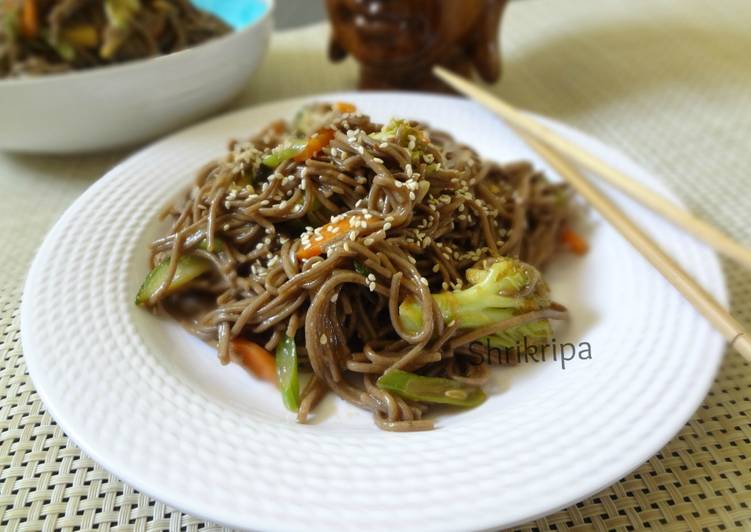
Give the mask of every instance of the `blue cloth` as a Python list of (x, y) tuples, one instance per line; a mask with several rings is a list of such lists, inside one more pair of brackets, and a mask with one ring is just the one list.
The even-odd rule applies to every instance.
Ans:
[(193, 0), (193, 3), (199, 8), (216, 15), (236, 30), (240, 29), (250, 24), (262, 16), (267, 11), (267, 6), (265, 2), (261, 0)]

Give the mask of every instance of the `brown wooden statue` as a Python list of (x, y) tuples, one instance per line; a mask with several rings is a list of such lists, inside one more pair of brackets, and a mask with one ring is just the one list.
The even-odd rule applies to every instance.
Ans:
[(349, 53), (361, 63), (359, 88), (374, 89), (446, 90), (446, 86), (431, 75), (431, 66), (440, 64), (466, 76), (470, 75), (473, 66), (486, 82), (496, 81), (500, 74), (500, 56), (498, 44), (499, 23), (507, 0), (327, 0), (327, 7), (333, 27), (329, 51), (330, 59), (340, 61)]

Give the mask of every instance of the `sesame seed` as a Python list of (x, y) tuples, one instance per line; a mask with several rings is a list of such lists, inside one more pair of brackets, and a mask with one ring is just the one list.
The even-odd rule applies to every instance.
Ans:
[(421, 284), (425, 285), (423, 286), (428, 286), (429, 284), (427, 279), (423, 277), (421, 277), (420, 280)]
[(439, 272), (440, 270), (440, 266), (439, 264), (435, 264), (432, 269), (433, 272)]
[(326, 345), (328, 341), (326, 334), (322, 334), (320, 337), (320, 344), (322, 345)]

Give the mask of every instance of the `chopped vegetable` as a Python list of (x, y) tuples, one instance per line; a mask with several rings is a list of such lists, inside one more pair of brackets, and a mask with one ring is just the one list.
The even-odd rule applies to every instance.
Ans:
[(567, 246), (569, 250), (578, 255), (583, 255), (587, 253), (589, 247), (586, 241), (577, 233), (568, 226), (563, 226), (560, 237), (562, 242)]
[(329, 129), (322, 129), (309, 138), (305, 147), (301, 152), (294, 156), (294, 160), (298, 162), (302, 162), (313, 157), (332, 141), (335, 134), (333, 130)]
[(45, 40), (50, 46), (60, 57), (66, 61), (73, 61), (76, 56), (76, 52), (73, 46), (66, 40), (62, 39), (54, 40), (50, 37), (49, 32), (44, 31), (43, 34)]
[(298, 368), (297, 352), (294, 339), (287, 336), (278, 344), (276, 350), (276, 371), (279, 385), (284, 405), (293, 412), (297, 412), (299, 405), (299, 391)]
[(322, 129), (306, 140), (302, 140), (298, 139), (290, 140), (274, 148), (271, 153), (262, 158), (262, 163), (269, 167), (274, 168), (283, 162), (289, 159), (293, 159), (298, 162), (302, 162), (315, 156), (323, 147), (327, 146), (334, 136), (334, 131), (330, 129)]
[[(459, 328), (476, 328), (502, 321), (524, 312), (545, 308), (550, 305), (549, 290), (539, 274), (533, 267), (513, 258), (501, 258), (484, 268), (469, 268), (466, 273), (467, 280), (472, 284), (469, 288), (432, 294), (433, 298), (440, 310), (445, 323), (449, 323), (455, 320)], [(548, 320), (540, 320), (523, 325), (511, 328), (490, 337), (491, 344), (512, 347), (524, 338), (548, 338), (551, 331)], [(418, 332), (422, 324), (422, 309), (415, 299), (409, 296), (400, 304), (399, 313), (403, 325), (409, 332)]]
[(97, 46), (99, 41), (99, 36), (97, 30), (92, 26), (88, 24), (82, 24), (66, 28), (61, 31), (61, 36), (63, 40), (72, 45), (87, 48), (93, 48)]
[(456, 381), (451, 379), (435, 377), (427, 377), (400, 370), (389, 370), (376, 381), (378, 388), (392, 392), (410, 400), (444, 404), (466, 407), (474, 407), (485, 401), (486, 396), (481, 388)]
[(380, 131), (368, 134), (371, 138), (382, 141), (389, 140), (393, 140), (400, 144), (409, 147), (410, 141), (414, 140), (415, 146), (419, 143), (428, 143), (428, 139), (424, 130), (418, 127), (413, 126), (410, 122), (404, 119), (393, 119), (384, 125)]
[(259, 345), (251, 341), (240, 338), (236, 338), (230, 342), (233, 349), (241, 358), (242, 365), (252, 372), (256, 376), (261, 379), (276, 385), (277, 383), (277, 375), (275, 359), (268, 351)]
[(350, 222), (349, 218), (344, 218), (340, 220), (326, 224), (315, 234), (308, 243), (299, 247), (296, 254), (299, 259), (308, 259), (322, 254), (327, 246), (345, 237), (350, 227)]
[[(205, 258), (189, 255), (185, 255), (178, 259), (176, 270), (173, 278), (165, 293), (171, 293), (186, 285), (187, 283), (211, 269), (211, 262)], [(152, 296), (166, 279), (169, 268), (170, 259), (166, 258), (150, 271), (139, 290), (135, 301), (137, 305), (143, 305), (147, 303)]]
[(22, 5), (21, 30), (23, 35), (28, 38), (33, 38), (37, 36), (39, 32), (39, 25), (38, 8), (36, 0), (24, 0)]
[[(187, 283), (210, 270), (212, 266), (208, 259), (191, 255), (183, 255), (178, 260), (174, 276), (165, 293), (172, 293), (187, 284)], [(145, 305), (165, 280), (169, 269), (170, 258), (168, 256), (150, 271), (139, 290), (135, 301), (137, 305)], [(215, 237), (212, 252), (220, 251), (224, 246), (224, 242)], [(207, 242), (204, 238), (199, 245), (199, 248), (209, 251)]]
[(11, 3), (7, 0), (4, 4), (0, 5), (0, 13), (2, 26), (0, 28), (5, 32), (7, 39), (15, 39), (19, 32), (19, 12), (17, 8), (13, 7)]
[(355, 271), (359, 274), (366, 277), (371, 273), (369, 269), (362, 264), (361, 262), (357, 261), (353, 261), (353, 266)]
[(104, 8), (107, 19), (112, 26), (122, 28), (129, 26), (135, 15), (141, 7), (140, 0), (104, 0)]
[(307, 141), (301, 140), (295, 140), (293, 141), (289, 141), (276, 147), (267, 155), (262, 158), (262, 164), (268, 167), (274, 168), (283, 162), (296, 156), (305, 150), (307, 145)]
[(347, 102), (336, 102), (333, 107), (336, 111), (343, 113), (354, 113), (357, 109), (355, 105)]
[(104, 41), (99, 51), (100, 57), (107, 60), (112, 59), (130, 34), (130, 26), (137, 12), (141, 9), (140, 0), (105, 0), (104, 7), (109, 26), (105, 32)]

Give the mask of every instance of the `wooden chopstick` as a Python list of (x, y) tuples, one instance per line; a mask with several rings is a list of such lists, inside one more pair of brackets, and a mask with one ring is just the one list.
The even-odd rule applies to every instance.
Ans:
[[(609, 222), (711, 323), (746, 360), (751, 361), (751, 339), (737, 320), (730, 315), (727, 311), (608, 198), (557, 153), (533, 136), (532, 132), (519, 128), (528, 144), (539, 154), (583, 197)], [(436, 68), (436, 73), (446, 82), (458, 91), (478, 101), (503, 118), (507, 118), (499, 109), (499, 104), (505, 110), (510, 107), (471, 83), (464, 80), (454, 83), (454, 74), (439, 73)]]
[(717, 251), (751, 268), (751, 249), (740, 244), (721, 231), (671, 202), (618, 170), (610, 166), (595, 155), (567, 139), (560, 136), (541, 123), (490, 93), (481, 89), (469, 81), (441, 67), (434, 67), (434, 73), (445, 82), (459, 92), (469, 95), (474, 99), (492, 108), (494, 112), (516, 128), (542, 141), (572, 161), (591, 171), (596, 175), (704, 242)]

